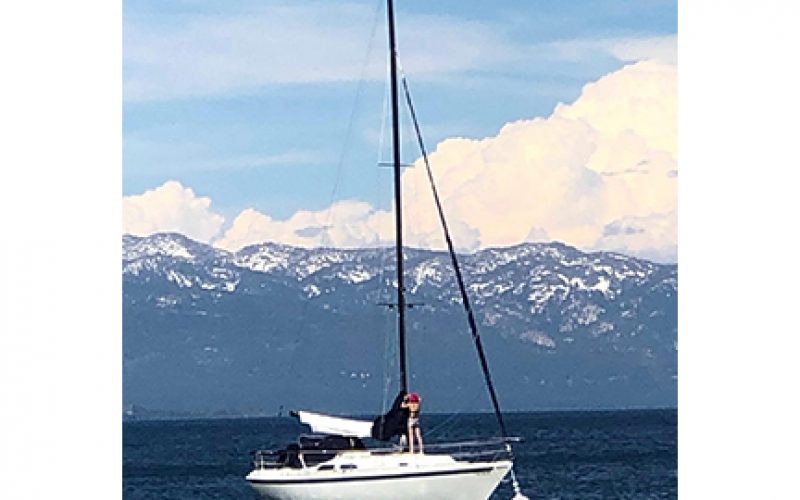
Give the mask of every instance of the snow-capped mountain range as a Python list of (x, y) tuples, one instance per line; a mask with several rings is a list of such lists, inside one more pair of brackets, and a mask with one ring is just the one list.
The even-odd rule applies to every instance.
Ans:
[[(266, 242), (232, 253), (173, 234), (158, 234), (148, 237), (123, 236), (124, 364), (124, 403), (157, 408), (191, 411), (227, 408), (245, 411), (303, 407), (345, 413), (377, 413), (396, 390), (396, 311), (388, 306), (394, 299), (394, 249), (304, 249)], [(560, 243), (527, 243), (507, 248), (487, 249), (460, 258), (501, 402), (508, 409), (677, 406), (677, 266), (656, 263), (612, 253), (586, 253)], [(489, 402), (447, 253), (406, 248), (406, 284), (410, 304), (408, 346), (412, 388), (426, 395), (426, 411), (467, 411), (489, 409)]]

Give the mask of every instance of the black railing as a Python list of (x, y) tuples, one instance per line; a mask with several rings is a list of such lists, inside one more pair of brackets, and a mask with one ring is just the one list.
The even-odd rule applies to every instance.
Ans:
[[(304, 468), (314, 466), (327, 461), (344, 452), (359, 452), (374, 455), (402, 453), (406, 449), (398, 445), (364, 449), (303, 449), (293, 446), (278, 450), (258, 450), (251, 452), (253, 456), (253, 466), (257, 469), (269, 469), (286, 467), (293, 468)], [(522, 438), (516, 437), (496, 438), (446, 443), (436, 443), (424, 445), (424, 453), (428, 455), (447, 455), (452, 457), (456, 460), (468, 462), (510, 460), (512, 456), (511, 444), (521, 442)]]

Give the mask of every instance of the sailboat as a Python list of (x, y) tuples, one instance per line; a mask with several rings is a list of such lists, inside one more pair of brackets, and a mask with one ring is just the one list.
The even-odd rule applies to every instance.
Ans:
[[(314, 433), (299, 437), (298, 442), (280, 450), (259, 450), (254, 452), (253, 469), (245, 478), (262, 498), (272, 500), (351, 499), (442, 499), (484, 500), (490, 497), (504, 478), (510, 473), (516, 500), (525, 499), (514, 473), (512, 444), (521, 441), (507, 433), (471, 307), (437, 191), (405, 77), (402, 82), (406, 102), (414, 125), (466, 313), (501, 432), (501, 437), (484, 440), (428, 444), (416, 454), (407, 451), (404, 441), (409, 414), (403, 403), (409, 389), (406, 365), (405, 312), (410, 305), (406, 301), (404, 285), (402, 195), (399, 115), (400, 95), (393, 0), (386, 1), (389, 44), (395, 213), (397, 302), (391, 305), (397, 313), (400, 390), (390, 410), (371, 421), (338, 417), (307, 411), (291, 412)], [(363, 441), (369, 438), (385, 443), (378, 446), (367, 446)], [(394, 437), (400, 437), (400, 443), (390, 442)]]

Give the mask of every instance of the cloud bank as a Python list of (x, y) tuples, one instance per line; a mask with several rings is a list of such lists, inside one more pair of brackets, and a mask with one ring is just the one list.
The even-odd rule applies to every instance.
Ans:
[[(481, 139), (449, 138), (438, 144), (430, 158), (441, 197), (456, 244), (463, 250), (516, 244), (525, 241), (560, 241), (589, 250), (611, 250), (661, 261), (674, 261), (677, 256), (677, 71), (674, 65), (649, 60), (629, 65), (585, 86), (576, 102), (558, 105), (549, 117), (508, 123), (495, 136)], [(222, 224), (221, 217), (209, 211), (209, 201), (170, 181), (162, 187), (126, 201), (126, 224), (138, 229), (179, 230), (178, 221), (188, 224), (183, 232), (232, 251), (249, 244), (270, 240), (294, 245), (355, 247), (390, 244), (393, 232), (393, 214), (359, 201), (341, 201), (320, 212), (301, 211), (281, 222), (250, 208), (242, 212), (220, 238), (212, 239)], [(420, 160), (403, 174), (407, 245), (429, 248), (445, 247), (423, 165)], [(129, 216), (128, 205), (138, 210)]]
[[(451, 219), (457, 220), (474, 230), (469, 242), (469, 232), (462, 232), (462, 245), (469, 247), (505, 246), (528, 240), (559, 240), (588, 249), (610, 249), (662, 259), (674, 259), (677, 251), (674, 224), (677, 208), (676, 67), (647, 60), (628, 66), (584, 87), (579, 98), (570, 105), (558, 105), (551, 116), (506, 124), (496, 136), (478, 140), (455, 138), (441, 142), (431, 157), (445, 208)], [(411, 243), (435, 246), (437, 226), (423, 168), (411, 169), (404, 175), (410, 218), (421, 221), (410, 236)], [(621, 231), (611, 234), (616, 226), (635, 227), (640, 231)]]
[(167, 181), (161, 186), (140, 195), (123, 197), (123, 233), (142, 236), (160, 232), (178, 232), (200, 241), (209, 242), (218, 235), (225, 219), (210, 210), (211, 198), (196, 196), (192, 189), (184, 187), (178, 181)]
[(389, 243), (393, 237), (393, 216), (391, 212), (378, 211), (365, 202), (349, 200), (335, 203), (327, 209), (319, 211), (299, 211), (286, 220), (276, 220), (267, 215), (250, 208), (243, 211), (237, 216), (222, 238), (215, 242), (216, 246), (231, 250), (237, 250), (247, 245), (267, 241), (275, 241), (300, 247), (331, 246), (344, 248), (381, 246)]

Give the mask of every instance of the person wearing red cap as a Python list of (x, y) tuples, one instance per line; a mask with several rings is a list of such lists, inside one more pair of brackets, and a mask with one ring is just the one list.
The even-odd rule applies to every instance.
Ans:
[(414, 440), (416, 439), (419, 445), (419, 453), (423, 453), (423, 443), (419, 421), (419, 417), (421, 400), (420, 396), (416, 393), (410, 393), (405, 397), (401, 407), (409, 409), (408, 429), (407, 433), (410, 453), (414, 454)]

